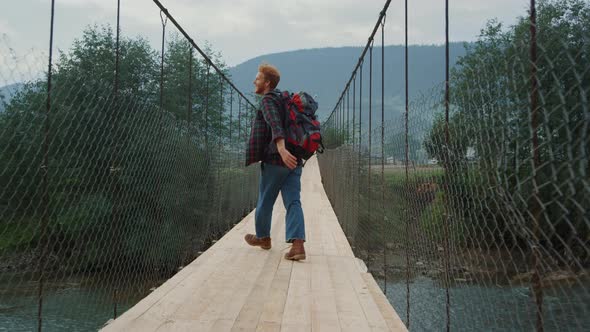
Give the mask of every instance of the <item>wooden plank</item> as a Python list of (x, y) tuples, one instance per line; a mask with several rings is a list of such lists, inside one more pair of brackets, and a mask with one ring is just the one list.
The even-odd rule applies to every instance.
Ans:
[[(242, 246), (234, 251), (248, 254), (232, 266), (219, 267), (220, 276), (212, 279), (200, 287), (209, 291), (209, 296), (201, 296), (198, 305), (188, 305), (174, 315), (182, 320), (186, 315), (196, 321), (201, 330), (215, 330), (214, 326), (220, 326), (229, 321), (235, 321), (243, 306), (251, 294), (250, 290), (255, 286), (255, 280), (262, 275), (267, 276), (265, 272), (276, 270), (279, 261), (280, 253), (276, 248), (277, 241), (274, 241), (275, 248), (268, 251), (246, 245), (243, 239), (235, 239)], [(271, 237), (276, 239), (284, 227), (284, 223), (278, 222), (272, 230)], [(284, 219), (284, 211), (273, 211), (274, 220)], [(196, 308), (204, 309), (198, 315), (194, 314)]]
[(235, 322), (230, 330), (237, 331), (251, 331), (255, 330), (260, 316), (262, 312), (265, 299), (277, 270), (282, 257), (281, 242), (284, 242), (284, 236), (279, 235), (284, 233), (285, 225), (284, 219), (285, 215), (284, 209), (274, 209), (273, 214), (274, 225), (271, 229), (271, 237), (273, 240), (273, 248), (267, 252), (268, 255), (261, 269), (255, 275), (250, 273), (247, 277), (242, 276), (243, 284), (250, 285), (245, 287), (243, 286), (234, 290), (231, 296), (231, 302), (226, 305), (223, 313), (219, 318), (223, 320), (231, 319)]
[(349, 281), (355, 292), (359, 302), (362, 308), (368, 323), (371, 328), (379, 330), (388, 330), (387, 326), (373, 298), (358, 269), (357, 264), (354, 258), (341, 257), (333, 258), (338, 261), (341, 269), (348, 278)]
[(383, 293), (371, 274), (367, 273), (363, 273), (362, 276), (385, 321), (390, 331), (401, 331), (399, 332), (407, 331), (407, 328), (393, 308)]
[[(327, 213), (324, 217), (324, 223), (329, 231), (333, 242), (336, 249), (337, 253), (336, 255), (350, 257), (354, 257), (352, 250), (348, 241), (334, 213)], [(330, 211), (334, 211), (331, 208)]]
[(267, 299), (260, 317), (257, 330), (272, 329), (278, 326), (280, 327), (282, 322), (283, 312), (285, 307), (292, 271), (293, 263), (290, 261), (282, 259), (279, 264), (277, 271), (271, 285)]
[(286, 261), (282, 256), (291, 246), (285, 243), (285, 209), (280, 195), (274, 208), (272, 229), (273, 247), (269, 251), (247, 246), (243, 239), (244, 234), (254, 232), (254, 210), (208, 250), (151, 294), (104, 329), (106, 331), (332, 331), (406, 331), (405, 327), (370, 274), (360, 271), (351, 248), (322, 187), (317, 181), (320, 177), (317, 161), (314, 157), (308, 162), (303, 174), (301, 199), (306, 223), (306, 245), (307, 259), (299, 262)]
[(311, 327), (310, 325), (306, 325), (291, 323), (293, 324), (283, 324), (281, 327), (281, 332), (309, 332), (311, 331)]
[(281, 327), (283, 331), (300, 330), (311, 331), (311, 265), (309, 261), (314, 256), (309, 256), (308, 261), (294, 262), (292, 270), (287, 299), (285, 305)]
[(341, 331), (338, 316), (333, 285), (330, 277), (327, 256), (313, 256), (310, 261), (311, 266), (312, 316), (312, 331)]
[(259, 320), (264, 308), (265, 303), (268, 299), (268, 295), (271, 288), (272, 282), (278, 270), (278, 266), (282, 259), (282, 252), (275, 250), (270, 253), (264, 267), (259, 274), (258, 278), (248, 296), (248, 299), (238, 314), (232, 329), (232, 331), (252, 331), (256, 329)]
[(264, 321), (257, 326), (256, 332), (279, 332), (281, 331), (281, 327), (280, 323)]
[[(156, 329), (162, 331), (162, 325), (168, 325), (177, 320), (189, 320), (193, 319), (193, 315), (198, 315), (206, 308), (202, 305), (203, 299), (214, 295), (219, 289), (210, 287), (209, 280), (217, 280), (224, 275), (224, 271), (213, 265), (207, 270), (202, 269), (197, 272), (188, 280), (189, 284), (185, 287), (180, 287), (166, 297), (148, 311), (138, 318), (139, 321), (147, 316), (160, 319), (164, 323)], [(246, 254), (239, 255), (227, 255), (227, 257), (222, 263), (223, 265), (230, 266), (242, 259)], [(192, 315), (184, 314), (189, 307)], [(209, 269), (213, 272), (208, 273)]]
[(321, 232), (323, 241), (322, 243), (324, 247), (324, 255), (331, 256), (336, 256), (340, 254), (338, 249), (336, 243), (335, 239), (333, 235), (333, 229), (334, 225), (332, 225), (330, 221), (326, 218), (327, 212), (323, 212), (321, 216), (322, 221), (321, 223)]
[[(228, 250), (216, 250), (207, 255), (201, 257), (196, 261), (191, 263), (199, 267), (184, 268), (187, 270), (182, 278), (173, 278), (167, 282), (139, 303), (103, 329), (102, 331), (118, 331), (131, 329), (131, 325), (144, 326), (143, 321), (152, 322), (156, 320), (163, 322), (168, 319), (167, 313), (159, 308), (165, 308), (176, 303), (180, 305), (184, 298), (190, 297), (192, 289), (201, 282), (207, 279), (216, 269), (218, 263), (223, 262), (231, 257)], [(154, 331), (161, 324), (154, 324), (150, 323), (143, 327), (141, 331)]]
[(186, 298), (183, 298), (184, 302), (177, 306), (173, 313), (174, 318), (179, 320), (208, 321), (212, 326), (217, 311), (225, 303), (231, 299), (231, 292), (237, 287), (240, 280), (240, 274), (255, 269), (261, 259), (265, 259), (265, 253), (254, 252), (254, 250), (242, 250), (234, 253), (234, 257), (225, 264), (220, 267), (218, 266), (215, 272), (211, 277), (196, 285), (196, 290)]
[(330, 276), (334, 289), (335, 299), (338, 316), (341, 330), (353, 332), (358, 331), (369, 331), (370, 327), (355, 292), (346, 275), (347, 271), (343, 267), (340, 260), (335, 255), (327, 257)]
[[(234, 319), (220, 319), (215, 321), (214, 325), (211, 327), (210, 331), (221, 332), (226, 332), (231, 331), (235, 321)], [(191, 329), (191, 331), (198, 331), (195, 329)]]

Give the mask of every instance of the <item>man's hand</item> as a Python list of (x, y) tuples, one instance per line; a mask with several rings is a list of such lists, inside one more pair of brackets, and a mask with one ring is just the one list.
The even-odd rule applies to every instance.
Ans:
[(297, 158), (290, 153), (286, 148), (285, 146), (285, 142), (283, 138), (280, 138), (275, 141), (277, 146), (278, 151), (283, 161), (288, 168), (292, 170), (293, 169), (297, 167)]

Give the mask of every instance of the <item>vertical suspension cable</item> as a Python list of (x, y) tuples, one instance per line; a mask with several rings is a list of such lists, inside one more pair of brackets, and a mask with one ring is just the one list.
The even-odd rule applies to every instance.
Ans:
[(352, 111), (353, 115), (352, 128), (352, 132), (353, 152), (356, 143), (355, 139), (355, 135), (356, 127), (355, 129), (356, 121), (355, 117), (356, 109), (356, 74), (355, 74), (353, 82), (353, 102), (352, 100), (353, 107)]
[[(208, 58), (206, 58), (206, 68), (205, 97), (205, 111), (204, 115), (205, 119), (205, 163), (206, 173), (205, 171), (206, 191), (207, 195), (211, 195), (210, 191), (212, 186), (210, 184), (210, 178), (212, 175), (211, 169), (212, 165), (212, 156), (210, 152), (209, 137), (209, 122), (210, 90), (210, 68), (211, 64)], [(213, 206), (207, 206), (206, 208), (207, 224), (206, 229), (207, 229), (206, 233), (209, 238), (205, 238), (204, 241), (209, 244), (208, 240), (211, 240), (211, 236), (210, 232), (211, 228), (212, 220), (211, 212), (215, 210)]]
[[(340, 119), (340, 105), (341, 100), (338, 101), (338, 102), (336, 114), (335, 119), (335, 123), (336, 129), (338, 133), (338, 145), (342, 144), (341, 143)], [(336, 180), (338, 176), (337, 176), (336, 172), (332, 172), (332, 176), (331, 180), (332, 186), (332, 191), (337, 191), (338, 189)], [(336, 196), (334, 200), (336, 205), (339, 205), (339, 201), (340, 197)], [(332, 158), (331, 163), (332, 161), (332, 165), (331, 169), (337, 169), (334, 166), (335, 158)]]
[[(230, 153), (230, 158), (229, 162), (230, 168), (234, 165), (234, 153), (233, 135), (232, 131), (233, 121), (233, 90), (231, 86), (229, 87), (230, 95), (230, 103), (229, 101), (230, 106), (229, 129), (229, 146), (228, 153)], [(233, 184), (233, 172), (231, 172), (229, 178), (229, 184), (230, 192), (232, 192)], [(233, 215), (234, 211), (233, 207), (234, 205), (232, 203), (232, 208), (230, 208), (230, 219), (233, 220)]]
[[(351, 157), (353, 161), (353, 170), (350, 175), (353, 175), (353, 195), (357, 197), (356, 192), (358, 189), (358, 174), (356, 174), (356, 170), (358, 162), (355, 158), (357, 156), (353, 153), (355, 152), (356, 140), (355, 134), (356, 128), (356, 70), (354, 74), (353, 85), (353, 107), (352, 139), (352, 150)], [(358, 199), (353, 200), (353, 218), (352, 223), (353, 225), (358, 224), (358, 217), (359, 213), (358, 208)], [(349, 241), (353, 238), (349, 231), (348, 238), (349, 236)]]
[[(160, 114), (162, 114), (163, 110), (163, 92), (164, 70), (164, 62), (165, 40), (165, 36), (166, 26), (168, 18), (163, 16), (161, 11), (160, 15), (162, 23), (162, 33), (161, 52), (160, 75), (160, 99), (159, 97)], [(162, 116), (160, 116), (160, 121), (162, 118)]]
[[(344, 142), (343, 121), (343, 101), (342, 96), (339, 102), (338, 113), (339, 141), (339, 149), (336, 154), (340, 157), (342, 153), (343, 144)], [(340, 195), (336, 197), (336, 205), (338, 208), (337, 216), (340, 224), (344, 218), (342, 213), (342, 209), (344, 206), (342, 203), (344, 198)], [(343, 190), (340, 188), (341, 184), (337, 179), (343, 176), (341, 168), (332, 168), (334, 169), (338, 169), (338, 171), (334, 176), (337, 191)], [(333, 159), (333, 163), (334, 161), (337, 159)]]
[(210, 164), (209, 145), (208, 139), (209, 133), (208, 123), (209, 103), (209, 88), (210, 70), (210, 66), (209, 62), (207, 62), (206, 69), (206, 76), (205, 99), (205, 143), (207, 168)]
[[(372, 218), (371, 214), (372, 192), (371, 184), (372, 180), (371, 176), (372, 158), (372, 85), (373, 53), (373, 44), (374, 40), (371, 40), (371, 45), (369, 49), (369, 105), (368, 140), (368, 192), (367, 196), (368, 200), (367, 202), (368, 206), (368, 217), (369, 223), (372, 229)], [(367, 260), (369, 260), (370, 254), (370, 238), (368, 235), (367, 240)]]
[[(220, 170), (222, 166), (225, 166), (225, 154), (221, 152), (223, 144), (222, 142), (223, 138), (223, 132), (222, 128), (224, 107), (223, 102), (223, 78), (220, 74), (219, 78), (220, 90), (220, 97), (219, 124), (218, 131), (219, 129), (219, 140), (218, 145), (219, 163), (222, 163), (222, 165), (217, 164), (217, 172), (218, 186), (221, 187), (219, 196), (218, 221), (218, 225), (221, 225), (222, 213), (223, 191), (224, 187), (220, 175)], [(229, 220), (227, 220), (227, 231), (230, 227)]]
[(387, 294), (387, 269), (386, 234), (385, 193), (384, 163), (385, 162), (384, 149), (384, 91), (385, 93), (384, 84), (384, 29), (386, 17), (387, 16), (383, 16), (381, 27), (381, 43), (382, 41), (381, 50), (381, 63), (382, 67), (381, 74), (381, 191), (381, 205), (383, 229), (382, 235), (383, 237), (383, 253), (384, 275), (384, 293)]
[[(346, 141), (347, 145), (350, 145), (350, 88), (351, 87), (347, 86), (346, 109)], [(345, 230), (344, 228), (345, 233), (349, 233), (349, 226), (351, 219), (351, 215), (350, 196), (344, 196), (348, 200), (345, 202), (346, 214), (346, 219)], [(348, 159), (350, 156), (350, 152), (348, 152), (348, 146), (347, 149), (347, 158), (348, 160), (346, 170), (345, 178), (350, 178), (350, 167), (347, 166), (350, 164), (350, 159)], [(349, 188), (350, 182), (347, 182), (348, 186), (346, 192), (349, 192)]]
[[(405, 61), (404, 59), (405, 67), (405, 144), (405, 169), (406, 187), (409, 182), (408, 166), (409, 164), (408, 139), (409, 100), (408, 85), (409, 87), (408, 78), (409, 75), (408, 70), (408, 0), (405, 0)], [(405, 245), (406, 267), (406, 326), (409, 331), (410, 329), (410, 270), (409, 247), (409, 227), (410, 223), (409, 212), (406, 216), (405, 231)]]
[(347, 107), (346, 105), (347, 111), (346, 124), (347, 142), (350, 142), (350, 89), (348, 86), (347, 91)]
[[(189, 66), (188, 89), (187, 117), (187, 147), (191, 147), (191, 135), (193, 106), (193, 102), (192, 98), (193, 90), (192, 86), (193, 82), (193, 46), (189, 44)], [(191, 240), (190, 244), (189, 253), (196, 248), (196, 233), (191, 226)]]
[(342, 100), (341, 107), (341, 118), (343, 143), (344, 145), (346, 142), (346, 130), (345, 132), (346, 124), (346, 101), (345, 96)]
[(120, 49), (120, 0), (117, 0), (117, 8), (116, 31), (116, 42), (115, 65), (114, 89), (115, 101), (118, 96), (119, 84), (119, 71)]
[(189, 72), (188, 93), (187, 118), (187, 122), (189, 127), (189, 133), (188, 137), (190, 142), (190, 129), (192, 118), (192, 91), (193, 75), (192, 71), (193, 67), (193, 47), (189, 45)]
[[(118, 104), (119, 91), (119, 74), (120, 44), (120, 0), (117, 0), (116, 38), (115, 55), (114, 88), (113, 92), (114, 98), (114, 106), (112, 114), (112, 125), (113, 127), (111, 131), (115, 136), (112, 145), (113, 152), (112, 165), (110, 169), (114, 177), (111, 186), (111, 195), (113, 198), (113, 203), (111, 209), (111, 222), (114, 227), (114, 239), (115, 245), (113, 246), (114, 250), (118, 250), (120, 245), (119, 233), (118, 230), (119, 226), (118, 217), (118, 209), (119, 199), (118, 195), (119, 191), (119, 179), (117, 174), (120, 169), (120, 165), (118, 165), (118, 116), (114, 113), (118, 111), (119, 103)], [(117, 304), (117, 285), (115, 285), (113, 292), (113, 316), (116, 320), (118, 311)], [(117, 279), (115, 274), (115, 284)]]
[[(160, 11), (160, 15), (162, 23), (162, 33), (161, 52), (160, 75), (160, 88), (159, 105), (158, 140), (158, 144), (162, 144), (162, 138), (163, 134), (162, 130), (163, 122), (163, 117), (164, 109), (163, 105), (164, 101), (164, 74), (165, 42), (165, 34), (167, 21), (167, 17), (163, 17)], [(160, 203), (161, 189), (161, 177), (160, 172), (158, 172), (156, 184), (157, 214), (158, 225), (162, 225), (163, 212), (162, 207)]]
[(341, 106), (341, 102), (339, 101), (337, 106), (336, 115), (336, 126), (338, 134), (338, 145), (341, 145), (342, 138), (341, 127), (341, 117), (340, 112)]
[[(333, 127), (335, 145), (337, 146), (340, 140), (339, 135), (340, 135), (338, 131), (338, 110), (339, 104), (337, 104), (334, 112), (333, 113), (332, 127)], [(334, 180), (335, 176), (335, 172), (330, 172), (330, 192), (334, 193), (335, 189), (335, 184)], [(334, 169), (333, 161), (334, 157), (330, 159), (331, 167), (329, 168)], [(334, 201), (333, 204), (335, 205), (337, 202), (337, 197), (334, 197)], [(335, 213), (337, 213), (336, 210)]]
[(246, 102), (254, 107), (254, 105), (242, 94), (240, 90), (236, 88), (234, 84), (226, 77), (222, 70), (217, 67), (212, 61), (208, 55), (200, 48), (182, 27), (178, 23), (165, 7), (162, 4), (159, 0), (152, 0), (157, 7), (161, 9), (161, 10), (170, 20), (174, 24), (177, 29), (186, 39), (198, 52), (209, 64), (219, 74), (223, 76), (227, 84), (233, 88)]
[(541, 217), (542, 209), (539, 196), (539, 174), (538, 170), (541, 164), (539, 149), (538, 126), (538, 114), (539, 110), (538, 101), (537, 55), (536, 9), (535, 0), (530, 0), (530, 54), (531, 70), (530, 74), (531, 84), (531, 91), (530, 95), (531, 107), (531, 121), (533, 172), (532, 183), (533, 181), (533, 194), (531, 198), (530, 206), (531, 214), (533, 218), (533, 239), (531, 248), (533, 257), (533, 274), (531, 280), (531, 286), (536, 306), (536, 330), (540, 332), (544, 330), (543, 315), (543, 292), (541, 283), (540, 268), (540, 247), (539, 240), (540, 232), (539, 221)]
[(341, 103), (339, 100), (337, 107), (336, 114), (336, 128), (338, 135), (338, 145), (341, 145), (342, 138), (341, 129), (341, 119), (340, 115)]
[(232, 131), (233, 113), (233, 88), (232, 90), (230, 86), (230, 110), (229, 127), (230, 147), (233, 147), (233, 138)]
[(47, 88), (46, 111), (44, 122), (43, 157), (43, 163), (40, 168), (43, 170), (42, 197), (41, 202), (43, 209), (41, 220), (41, 230), (39, 247), (41, 251), (39, 255), (38, 270), (39, 281), (38, 296), (38, 306), (37, 319), (38, 331), (42, 332), (42, 320), (44, 283), (45, 265), (49, 242), (47, 238), (47, 231), (49, 220), (49, 199), (48, 195), (49, 179), (49, 162), (50, 128), (49, 117), (51, 113), (52, 60), (54, 29), (55, 5), (55, 0), (52, 0), (51, 5), (50, 32), (47, 81)]
[[(162, 10), (160, 14), (162, 26), (161, 58), (160, 69), (160, 93), (159, 100), (158, 125), (157, 146), (161, 146), (163, 134), (163, 121), (164, 105), (163, 107), (164, 99), (164, 70), (165, 48), (165, 34), (167, 21), (167, 17), (162, 16)], [(160, 172), (157, 172), (156, 179), (155, 201), (157, 225), (161, 228), (163, 227), (163, 209), (161, 199), (161, 186), (162, 178)], [(154, 262), (153, 264), (151, 272), (156, 279), (156, 266)], [(158, 163), (157, 157), (153, 159)], [(156, 250), (155, 246), (151, 250)]]
[(341, 105), (341, 100), (339, 100), (337, 105), (336, 114), (335, 112), (336, 120), (336, 128), (338, 135), (338, 145), (341, 145), (342, 138), (341, 135), (341, 117), (340, 113)]
[[(241, 121), (241, 95), (238, 95), (238, 142), (243, 142), (243, 139), (241, 135), (241, 130), (242, 126)], [(241, 192), (240, 197), (240, 202), (243, 203), (244, 201), (244, 185), (245, 184), (241, 183), (240, 188)], [(238, 154), (241, 154), (241, 145), (242, 147), (241, 143), (238, 148)], [(242, 209), (241, 214), (241, 218), (244, 214), (244, 209)], [(241, 206), (245, 206), (242, 203)], [(242, 182), (244, 181), (239, 181)]]
[[(248, 194), (248, 199), (249, 203), (247, 212), (249, 212), (253, 209), (255, 205), (254, 199), (253, 199), (256, 194), (254, 194), (252, 188), (255, 188), (252, 177), (248, 177), (250, 182), (248, 186), (249, 189)], [(252, 109), (249, 109), (248, 116), (249, 114), (248, 123), (251, 125), (255, 115), (255, 111), (252, 107)]]
[(341, 145), (342, 138), (341, 136), (341, 132), (340, 121), (341, 123), (340, 114), (341, 104), (339, 100), (338, 103), (336, 111), (336, 128), (338, 135), (338, 145)]
[(357, 176), (358, 180), (357, 191), (357, 203), (359, 207), (359, 216), (361, 215), (360, 211), (362, 207), (361, 200), (361, 190), (360, 185), (362, 180), (361, 178), (362, 156), (362, 95), (363, 79), (363, 75), (364, 59), (363, 59), (360, 66), (359, 79), (359, 136), (358, 134), (359, 140), (358, 163)]
[(220, 89), (219, 94), (220, 92), (220, 107), (219, 120), (219, 142), (220, 146), (222, 145), (223, 133), (222, 129), (223, 123), (224, 102), (223, 92), (224, 88), (223, 82), (223, 78), (221, 75), (219, 78)]
[[(449, 25), (448, 4), (448, 0), (445, 0), (445, 135), (447, 167), (450, 167), (450, 158), (449, 154), (450, 146), (449, 121), (449, 39)], [(450, 265), (449, 230), (449, 215), (448, 198), (445, 205), (447, 210), (445, 214), (443, 227), (444, 231), (444, 243), (445, 281), (446, 313), (446, 328), (447, 332), (450, 332), (450, 293), (449, 295), (450, 277), (449, 273), (450, 271), (449, 263)], [(446, 175), (445, 188), (448, 194), (450, 178), (448, 174)], [(446, 174), (450, 169), (445, 172)]]
[(340, 102), (340, 130), (341, 144), (344, 144), (344, 139), (345, 141), (346, 137), (344, 133), (344, 109), (345, 103), (344, 105), (344, 100), (343, 98)]

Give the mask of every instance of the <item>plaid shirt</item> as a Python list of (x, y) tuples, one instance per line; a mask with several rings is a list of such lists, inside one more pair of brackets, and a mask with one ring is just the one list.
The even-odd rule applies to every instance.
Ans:
[(281, 93), (278, 89), (274, 89), (263, 96), (260, 106), (252, 122), (250, 136), (246, 150), (246, 166), (259, 161), (270, 164), (282, 166), (286, 167), (277, 149), (275, 142), (276, 139), (285, 137), (282, 118), (283, 107), (282, 106)]

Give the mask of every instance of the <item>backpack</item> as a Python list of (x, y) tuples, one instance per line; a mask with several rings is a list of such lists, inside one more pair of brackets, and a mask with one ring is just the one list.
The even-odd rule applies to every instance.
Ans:
[(307, 92), (291, 93), (284, 91), (281, 94), (285, 110), (283, 122), (285, 131), (285, 145), (288, 151), (296, 157), (307, 160), (316, 152), (323, 153), (324, 151), (320, 129), (320, 124), (315, 114), (319, 105)]

